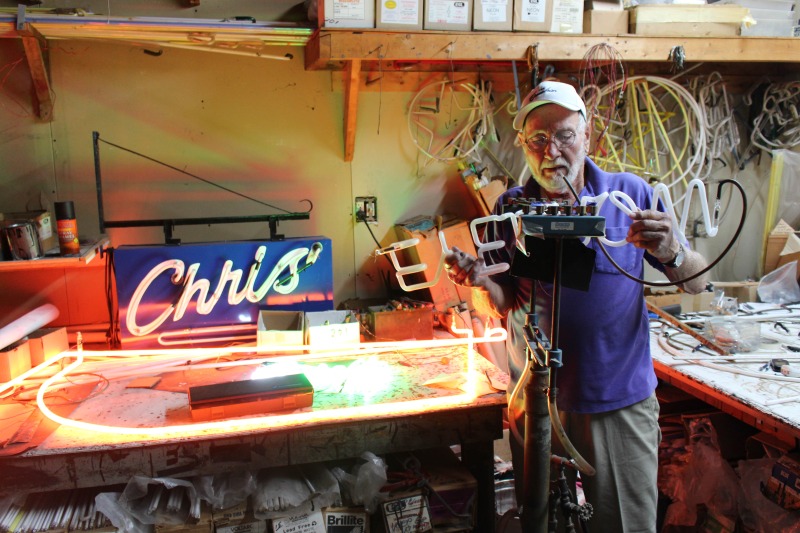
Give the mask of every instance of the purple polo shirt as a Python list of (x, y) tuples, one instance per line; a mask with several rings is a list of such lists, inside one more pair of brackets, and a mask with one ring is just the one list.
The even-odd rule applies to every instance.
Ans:
[[(562, 287), (561, 299), (559, 347), (562, 351), (563, 366), (557, 371), (558, 405), (561, 410), (580, 413), (601, 413), (625, 407), (650, 397), (657, 384), (650, 353), (648, 316), (643, 295), (644, 286), (621, 275), (602, 252), (596, 239), (591, 239), (588, 244), (597, 254), (588, 292)], [(515, 384), (526, 363), (526, 345), (522, 330), (530, 304), (531, 287), (536, 283), (536, 304), (540, 327), (549, 337), (551, 330), (552, 302), (552, 283), (511, 276), (508, 272), (494, 276), (499, 281), (515, 284), (515, 303), (507, 318), (509, 370)], [(612, 174), (602, 171), (587, 156), (585, 166), (585, 188), (579, 195), (593, 197), (616, 190), (626, 193), (640, 209), (649, 209), (654, 189), (641, 178), (629, 173)], [(628, 244), (620, 247), (605, 246), (618, 265), (637, 278), (641, 278), (644, 270), (643, 258), (663, 272), (659, 262), (643, 250)], [(606, 218), (606, 238), (612, 241), (624, 240), (632, 220), (607, 199), (598, 214)], [(493, 254), (492, 259), (511, 263), (512, 254), (520, 252), (514, 247), (510, 223), (504, 222), (489, 228), (488, 240), (504, 240), (508, 245)], [(540, 198), (539, 185), (531, 177), (524, 186), (510, 189), (498, 201), (496, 212), (500, 212), (509, 197)]]

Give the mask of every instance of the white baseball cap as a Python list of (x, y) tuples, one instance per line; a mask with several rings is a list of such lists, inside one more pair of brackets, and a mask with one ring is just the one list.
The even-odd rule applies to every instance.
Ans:
[(534, 88), (524, 99), (521, 107), (514, 119), (513, 124), (514, 129), (520, 131), (523, 129), (525, 120), (528, 114), (534, 109), (539, 106), (552, 103), (557, 104), (567, 109), (581, 113), (586, 121), (587, 115), (585, 104), (573, 86), (566, 83), (554, 81), (542, 81), (539, 85)]

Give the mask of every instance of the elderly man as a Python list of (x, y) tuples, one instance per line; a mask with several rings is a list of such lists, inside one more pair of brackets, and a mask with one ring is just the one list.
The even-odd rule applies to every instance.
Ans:
[[(642, 285), (622, 274), (600, 250), (594, 238), (586, 246), (597, 250), (588, 290), (562, 289), (559, 327), (563, 366), (557, 373), (558, 403), (570, 441), (596, 470), (596, 475), (581, 480), (586, 499), (595, 507), (590, 530), (613, 532), (655, 532), (657, 500), (657, 453), (661, 435), (658, 422), (659, 406), (655, 394), (657, 381), (650, 356), (648, 318)], [(606, 201), (598, 214), (606, 219), (606, 238), (630, 244), (608, 250), (614, 261), (635, 278), (643, 277), (644, 259), (674, 282), (693, 276), (706, 266), (704, 258), (674, 236), (670, 217), (662, 211), (649, 209), (654, 191), (641, 177), (628, 173), (606, 173), (587, 157), (591, 131), (584, 102), (570, 84), (545, 80), (527, 95), (513, 123), (532, 178), (503, 194), (494, 211), (499, 214), (512, 198), (542, 198), (575, 204), (584, 196), (596, 197), (605, 192), (621, 191), (630, 196), (638, 208), (628, 215)], [(523, 327), (533, 299), (541, 330), (549, 335), (552, 325), (552, 283), (506, 272), (487, 276), (485, 262), (454, 248), (445, 261), (449, 277), (454, 283), (473, 288), (473, 302), (481, 313), (507, 319), (509, 369), (513, 384), (519, 381), (527, 359)], [(516, 250), (511, 225), (503, 221), (489, 228), (489, 240), (503, 240), (508, 244), (492, 257), (493, 262), (513, 263)], [(522, 445), (512, 438), (518, 487), (522, 486)], [(707, 281), (701, 276), (682, 284), (683, 289), (693, 294), (704, 289)], [(524, 425), (520, 419), (515, 420), (521, 432)]]

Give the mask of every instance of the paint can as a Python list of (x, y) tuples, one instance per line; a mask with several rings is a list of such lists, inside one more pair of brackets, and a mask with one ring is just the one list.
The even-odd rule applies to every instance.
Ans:
[(56, 215), (59, 246), (61, 255), (76, 255), (80, 254), (80, 247), (77, 224), (75, 213), (74, 204), (71, 200), (62, 202), (55, 202), (54, 206)]
[(4, 237), (10, 249), (13, 260), (22, 260), (37, 259), (44, 256), (35, 223), (27, 221), (13, 222), (3, 228)]

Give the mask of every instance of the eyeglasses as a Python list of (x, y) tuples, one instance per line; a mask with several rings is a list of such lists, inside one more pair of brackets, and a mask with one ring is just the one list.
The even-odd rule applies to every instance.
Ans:
[(577, 136), (575, 132), (571, 130), (561, 130), (556, 132), (550, 137), (540, 133), (523, 141), (532, 153), (543, 153), (551, 142), (555, 145), (558, 150), (562, 150), (573, 145)]

